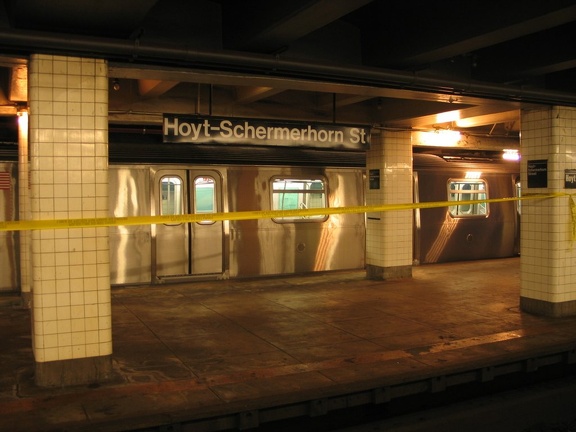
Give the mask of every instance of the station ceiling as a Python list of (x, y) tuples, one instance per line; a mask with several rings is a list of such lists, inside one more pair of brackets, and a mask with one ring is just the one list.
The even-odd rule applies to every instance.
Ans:
[(487, 0), (447, 1), (401, 0), (87, 0), (0, 0), (0, 116), (13, 117), (18, 106), (26, 103), (26, 66), (29, 53), (46, 53), (104, 58), (110, 62), (110, 122), (119, 126), (159, 126), (164, 112), (226, 116), (270, 118), (371, 125), (378, 128), (426, 130), (456, 129), (473, 135), (518, 137), (521, 108), (541, 104), (576, 106), (576, 1)]

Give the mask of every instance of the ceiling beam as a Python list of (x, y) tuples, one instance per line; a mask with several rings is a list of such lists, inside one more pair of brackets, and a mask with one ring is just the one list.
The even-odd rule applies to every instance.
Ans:
[(149, 98), (156, 97), (160, 96), (173, 88), (180, 83), (177, 81), (168, 81), (149, 79), (138, 79), (138, 87), (140, 96)]
[[(394, 60), (395, 65), (399, 67), (406, 67), (416, 65), (427, 64), (454, 57), (523, 37), (532, 34), (562, 25), (576, 20), (576, 4), (571, 6), (541, 14), (537, 14), (529, 18), (490, 30), (486, 28), (474, 35), (457, 39), (458, 33), (452, 29), (454, 35), (451, 42), (435, 47), (428, 47), (419, 40), (411, 50), (407, 45), (402, 51), (406, 53), (412, 53)], [(541, 7), (545, 8), (545, 3), (541, 3)], [(433, 42), (438, 40), (432, 37)], [(476, 16), (482, 12), (477, 11)], [(488, 10), (491, 15), (493, 10)]]
[[(144, 79), (172, 81), (229, 86), (268, 87), (286, 90), (308, 91), (322, 93), (335, 93), (346, 95), (362, 96), (368, 98), (377, 97), (449, 103), (457, 106), (461, 104), (473, 105), (486, 103), (486, 99), (462, 95), (449, 95), (398, 88), (390, 88), (375, 86), (348, 84), (293, 78), (274, 77), (267, 75), (258, 76), (227, 72), (206, 71), (185, 69), (165, 68), (109, 62), (109, 74), (110, 78)], [(502, 104), (512, 108), (519, 106), (520, 102), (510, 101)]]
[(0, 116), (13, 116), (17, 114), (17, 108), (14, 106), (0, 106)]
[(298, 7), (291, 11), (280, 9), (290, 2), (266, 2), (269, 8), (276, 8), (276, 10), (269, 9), (267, 13), (254, 13), (250, 22), (246, 21), (244, 28), (239, 29), (230, 42), (235, 49), (252, 50), (264, 52), (274, 52), (287, 46), (292, 42), (329, 24), (334, 21), (371, 2), (373, 0), (317, 0), (304, 2), (299, 5), (295, 2)]
[(487, 124), (502, 123), (518, 120), (520, 116), (519, 107), (513, 108), (505, 104), (486, 104), (488, 105), (477, 106), (460, 109), (454, 107), (455, 109), (425, 116), (402, 119), (391, 122), (393, 126), (412, 127), (418, 129), (440, 127), (447, 125), (456, 125), (460, 122), (464, 122), (468, 119), (477, 119), (469, 122), (476, 121), (478, 126)]
[(351, 105), (363, 102), (370, 99), (374, 98), (374, 96), (366, 95), (354, 95), (350, 94), (346, 95), (338, 95), (337, 94), (335, 98), (334, 95), (324, 94), (318, 99), (317, 107), (327, 109), (333, 107), (342, 107)]
[(489, 114), (477, 116), (472, 116), (460, 119), (455, 121), (456, 127), (463, 127), (467, 128), (494, 124), (501, 123), (508, 123), (517, 121), (520, 117), (520, 110), (512, 110), (510, 111), (500, 112)]
[(256, 102), (260, 100), (269, 98), (286, 90), (280, 88), (266, 87), (254, 87), (240, 86), (236, 88), (236, 98), (235, 102), (239, 104), (246, 104)]
[(27, 102), (28, 98), (28, 70), (26, 65), (13, 66), (11, 70), (10, 83), (10, 88), (8, 97), (10, 101), (15, 102)]

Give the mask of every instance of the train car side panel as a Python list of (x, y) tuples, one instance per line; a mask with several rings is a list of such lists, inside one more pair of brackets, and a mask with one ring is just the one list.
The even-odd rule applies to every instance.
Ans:
[[(0, 234), (0, 264), (0, 291), (14, 291), (18, 290), (20, 285), (19, 246), (19, 237), (17, 233), (13, 231), (2, 231)], [(17, 164), (10, 162), (0, 162), (0, 221), (13, 221), (18, 219), (18, 215), (17, 200), (18, 190), (16, 186), (17, 174)]]
[[(135, 226), (115, 226), (109, 228), (110, 254), (110, 276), (112, 285), (127, 284), (151, 283), (152, 272), (151, 265), (152, 261), (151, 252), (151, 225), (137, 225)], [(145, 167), (131, 166), (109, 166), (109, 209), (111, 216), (116, 217), (147, 216), (151, 215), (150, 169)]]
[[(415, 248), (415, 261), (421, 264), (454, 261), (497, 258), (514, 256), (517, 252), (516, 236), (518, 221), (515, 202), (481, 204), (474, 211), (470, 205), (459, 205), (456, 201), (454, 206), (425, 209), (419, 210), (419, 225), (417, 229), (419, 248)], [(462, 164), (443, 163), (435, 167), (427, 166), (414, 166), (418, 173), (419, 201), (424, 202), (432, 202), (462, 199), (467, 200), (515, 197), (515, 174), (507, 167), (501, 164), (494, 165), (474, 163)], [(475, 182), (478, 186), (478, 190), (473, 190)], [(477, 180), (469, 180), (475, 176)]]
[[(242, 221), (232, 221), (230, 228), (230, 277), (245, 277), (333, 270), (363, 268), (365, 260), (364, 247), (365, 243), (364, 214), (356, 215), (337, 215), (314, 218), (302, 218), (295, 220), (284, 220), (262, 219)], [(322, 183), (326, 188), (327, 206), (363, 205), (363, 175), (361, 170), (310, 168), (233, 167), (228, 170), (228, 194), (230, 198), (230, 211), (249, 211), (274, 209), (272, 184), (274, 180), (285, 179), (295, 182)], [(304, 208), (302, 202), (293, 204)]]

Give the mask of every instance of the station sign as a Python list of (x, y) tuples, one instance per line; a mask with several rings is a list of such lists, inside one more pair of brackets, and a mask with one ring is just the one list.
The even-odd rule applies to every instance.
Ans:
[(527, 165), (528, 187), (531, 188), (547, 188), (547, 175), (548, 171), (547, 164), (547, 160), (529, 160)]
[(576, 169), (565, 169), (565, 188), (568, 189), (576, 189)]
[(191, 116), (171, 114), (163, 114), (163, 139), (165, 143), (228, 144), (238, 144), (272, 146), (309, 147), (329, 149), (354, 150), (367, 150), (370, 145), (370, 127), (362, 126), (350, 126), (331, 124), (289, 122), (255, 119)]

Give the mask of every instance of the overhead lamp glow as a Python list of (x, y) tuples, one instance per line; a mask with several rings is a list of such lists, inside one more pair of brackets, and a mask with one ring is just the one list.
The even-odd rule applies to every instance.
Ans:
[(436, 117), (436, 122), (437, 124), (448, 123), (454, 122), (460, 120), (460, 111), (458, 110), (453, 110), (455, 111), (450, 111), (437, 114)]
[(442, 147), (456, 147), (461, 138), (461, 134), (457, 131), (447, 130), (439, 130), (432, 132), (423, 132), (420, 137), (420, 142), (422, 145)]
[(19, 143), (28, 143), (28, 123), (29, 125), (28, 110), (25, 108), (19, 109), (17, 115), (18, 121), (18, 125)]
[(520, 159), (520, 155), (518, 150), (516, 149), (504, 149), (503, 152), (502, 158), (505, 160), (513, 161), (517, 161)]

